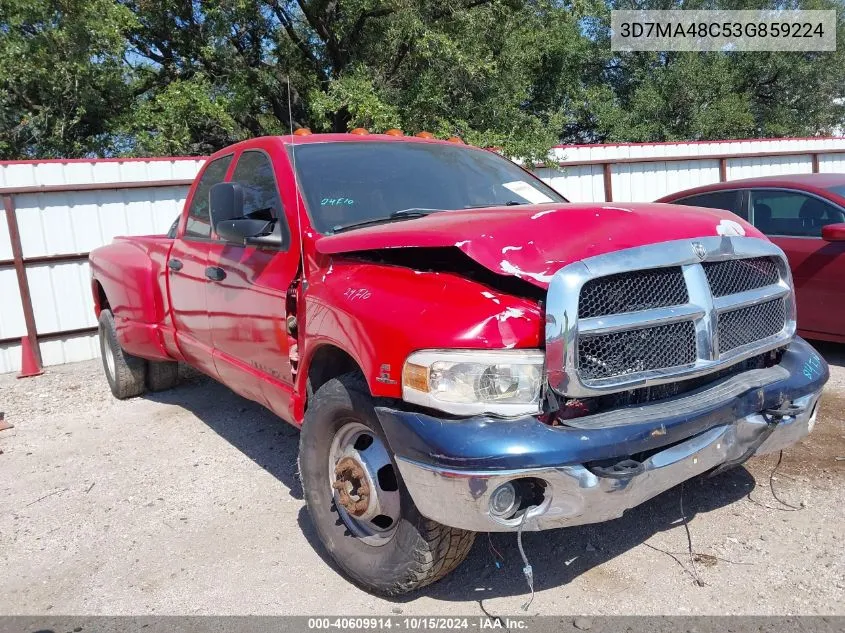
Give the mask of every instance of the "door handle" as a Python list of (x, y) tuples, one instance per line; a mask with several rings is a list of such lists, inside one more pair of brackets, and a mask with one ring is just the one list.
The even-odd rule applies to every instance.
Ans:
[(183, 268), (183, 264), (181, 260), (175, 259), (168, 259), (168, 268), (172, 271), (179, 271)]
[(205, 274), (207, 278), (213, 281), (221, 281), (225, 279), (226, 275), (225, 271), (221, 268), (217, 267), (207, 267), (205, 270)]

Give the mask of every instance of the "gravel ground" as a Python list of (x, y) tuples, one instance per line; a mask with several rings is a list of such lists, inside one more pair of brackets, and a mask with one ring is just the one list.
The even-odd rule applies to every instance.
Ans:
[[(11, 375), (0, 376), (0, 409), (16, 427), (0, 434), (0, 614), (409, 614), (519, 615), (526, 589), (514, 535), (479, 535), (468, 561), (445, 580), (410, 597), (389, 601), (369, 596), (346, 581), (326, 557), (305, 510), (295, 469), (298, 433), (270, 413), (208, 379), (193, 376), (175, 390), (122, 402), (112, 399), (98, 361), (51, 368), (43, 377), (17, 380)], [(807, 440), (787, 452), (773, 483), (779, 498), (799, 509), (788, 508), (772, 496), (768, 479), (777, 457), (758, 458), (715, 479), (691, 481), (606, 524), (526, 535), (524, 541), (535, 570), (537, 593), (529, 614), (845, 614), (845, 532), (842, 528), (845, 484), (845, 346), (824, 345), (819, 348), (834, 365), (816, 429)], [(691, 565), (682, 515), (683, 504), (696, 557)], [(504, 558), (497, 568), (495, 551)]]

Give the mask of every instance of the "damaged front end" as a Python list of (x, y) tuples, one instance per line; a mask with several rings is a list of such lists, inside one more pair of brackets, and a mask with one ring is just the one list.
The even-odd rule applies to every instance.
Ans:
[(545, 388), (539, 413), (517, 417), (466, 412), (473, 417), (447, 418), (430, 413), (433, 407), (412, 411), (382, 408), (377, 411), (408, 490), (422, 514), (447, 525), (484, 531), (549, 528), (604, 521), (693, 476), (744, 462), (750, 456), (778, 450), (797, 441), (813, 429), (820, 392), (829, 375), (826, 364), (810, 346), (795, 336), (795, 312), (790, 271), (781, 251), (763, 239), (738, 237), (717, 237), (659, 243), (605, 254), (564, 266), (552, 277), (545, 300)]

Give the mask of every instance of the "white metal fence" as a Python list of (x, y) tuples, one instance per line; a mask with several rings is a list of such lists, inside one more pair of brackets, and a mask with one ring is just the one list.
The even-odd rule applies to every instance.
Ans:
[[(38, 342), (44, 366), (94, 358), (98, 355), (89, 285), (87, 251), (111, 241), (115, 235), (134, 235), (165, 232), (180, 211), (190, 182), (204, 161), (197, 158), (164, 158), (140, 160), (86, 160), (0, 163), (0, 192), (4, 201), (6, 222), (0, 221), (0, 373), (19, 370), (21, 359), (19, 339), (25, 335)], [(648, 201), (678, 190), (718, 181), (780, 173), (845, 172), (845, 138), (821, 139), (746, 140), (722, 142), (569, 146), (554, 149), (561, 170), (537, 169), (540, 176), (572, 201)], [(21, 292), (22, 278), (29, 292)]]

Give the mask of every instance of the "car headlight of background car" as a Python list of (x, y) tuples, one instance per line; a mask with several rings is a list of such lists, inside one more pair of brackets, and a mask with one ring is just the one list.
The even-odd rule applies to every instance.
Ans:
[(469, 415), (487, 413), (503, 416), (539, 414), (544, 362), (544, 353), (539, 350), (424, 350), (410, 354), (403, 368), (402, 380), (403, 400), (432, 408), (456, 415)]

